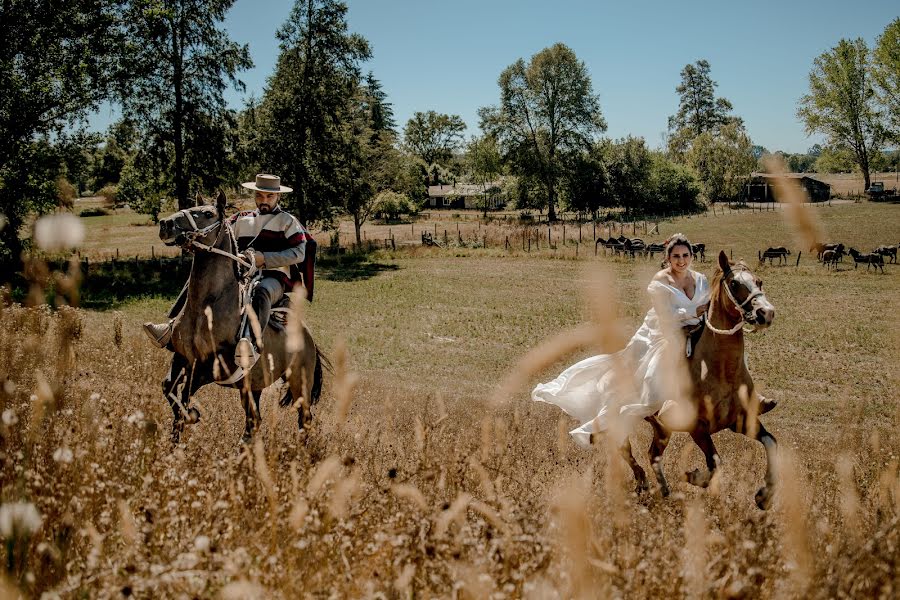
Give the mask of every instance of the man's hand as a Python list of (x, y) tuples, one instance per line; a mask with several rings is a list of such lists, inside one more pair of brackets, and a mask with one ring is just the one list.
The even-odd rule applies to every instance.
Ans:
[(696, 316), (699, 317), (703, 315), (707, 310), (709, 306), (709, 303), (707, 303), (702, 305), (698, 306), (696, 313)]
[(254, 253), (255, 260), (255, 264), (257, 268), (261, 268), (264, 266), (265, 260), (263, 253), (259, 252)]

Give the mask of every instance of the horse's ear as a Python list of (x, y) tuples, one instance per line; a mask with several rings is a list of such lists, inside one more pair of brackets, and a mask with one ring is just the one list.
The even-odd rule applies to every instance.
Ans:
[(720, 267), (723, 272), (727, 272), (730, 268), (730, 264), (727, 256), (724, 251), (725, 250), (720, 250), (720, 253), (718, 257), (718, 263)]
[(195, 197), (195, 206), (202, 206), (204, 203), (202, 196), (199, 191), (198, 191)]
[(220, 189), (217, 198), (216, 204), (219, 212), (224, 212), (226, 205), (226, 197), (224, 191)]

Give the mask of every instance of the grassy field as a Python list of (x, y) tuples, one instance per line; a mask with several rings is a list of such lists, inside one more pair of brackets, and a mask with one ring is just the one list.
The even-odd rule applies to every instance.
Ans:
[[(585, 597), (896, 597), (900, 588), (900, 442), (896, 365), (900, 343), (900, 266), (886, 265), (884, 275), (846, 264), (829, 272), (807, 254), (780, 211), (701, 216), (661, 224), (661, 238), (676, 231), (750, 261), (778, 312), (772, 329), (748, 338), (750, 369), (763, 393), (781, 402), (762, 422), (778, 439), (785, 463), (774, 509), (760, 513), (752, 499), (766, 469), (762, 446), (729, 432), (714, 437), (725, 466), (711, 490), (700, 490), (680, 481), (679, 474), (701, 465), (703, 456), (686, 435), (676, 435), (663, 463), (674, 495), (637, 497), (621, 460), (600, 448), (582, 451), (564, 433), (575, 424), (554, 407), (529, 401), (529, 388), (591, 351), (561, 358), (499, 403), (489, 400), (523, 355), (553, 336), (590, 318), (589, 299), (610, 292), (596, 287), (596, 271), (609, 272), (623, 330), (633, 331), (649, 305), (644, 290), (657, 261), (594, 256), (592, 244), (562, 244), (559, 230), (555, 249), (405, 247), (373, 254), (357, 266), (324, 268), (306, 319), (323, 349), (334, 357), (345, 343), (357, 382), (346, 422), (338, 422), (334, 378), (326, 376), (325, 394), (308, 437), (297, 433), (295, 415), (277, 407), (277, 390), (263, 394), (263, 426), (253, 448), (239, 447), (244, 415), (234, 391), (209, 387), (195, 397), (203, 415), (174, 450), (167, 440), (172, 415), (160, 392), (169, 354), (152, 348), (139, 331), (141, 321), (163, 317), (172, 297), (137, 297), (106, 312), (7, 308), (0, 315), (0, 403), (0, 500), (32, 502), (44, 520), (31, 537), (0, 550), (11, 566), (6, 582), (36, 596), (46, 592), (64, 597), (280, 598), (371, 597), (562, 598)], [(829, 239), (865, 249), (898, 241), (900, 206), (863, 203), (813, 209)], [(127, 233), (151, 231), (122, 214), (89, 226), (86, 246), (101, 254)], [(758, 249), (785, 244), (795, 252), (788, 267), (755, 265)], [(649, 431), (642, 428), (633, 435), (636, 455), (645, 468)], [(712, 275), (710, 262), (697, 268)]]

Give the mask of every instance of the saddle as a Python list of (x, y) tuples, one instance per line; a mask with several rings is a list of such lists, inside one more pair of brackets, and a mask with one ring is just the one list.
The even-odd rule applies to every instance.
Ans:
[(699, 324), (682, 327), (682, 330), (686, 338), (686, 355), (689, 359), (692, 356), (694, 348), (699, 341), (705, 328), (706, 321), (704, 313), (700, 318)]

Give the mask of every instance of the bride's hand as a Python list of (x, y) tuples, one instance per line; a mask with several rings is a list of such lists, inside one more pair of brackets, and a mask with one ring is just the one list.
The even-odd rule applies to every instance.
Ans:
[(709, 303), (707, 303), (702, 305), (698, 306), (696, 314), (697, 318), (698, 317), (702, 316), (707, 310), (709, 305)]

